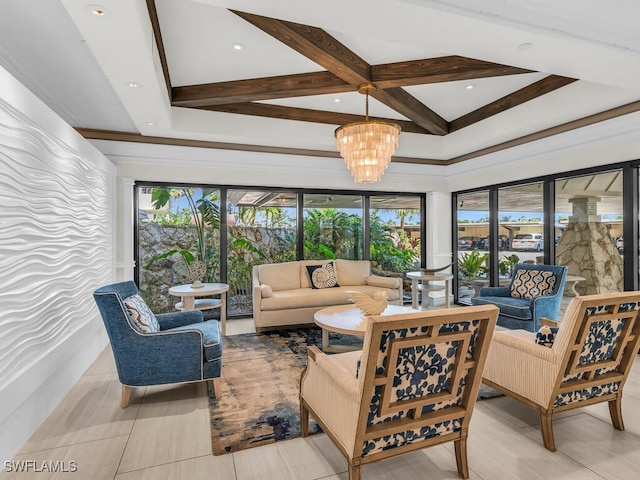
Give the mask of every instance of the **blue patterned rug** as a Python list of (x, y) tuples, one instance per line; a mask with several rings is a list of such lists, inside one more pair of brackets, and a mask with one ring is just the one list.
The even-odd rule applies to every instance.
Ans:
[[(321, 346), (321, 330), (317, 327), (304, 329), (276, 331), (258, 335), (246, 334), (223, 337), (223, 375), (221, 381), (221, 393), (216, 399), (209, 393), (212, 451), (214, 455), (220, 455), (300, 436), (299, 401), (299, 380), (306, 363), (306, 348), (310, 345)], [(362, 338), (332, 333), (330, 344), (358, 346), (362, 345)], [(479, 398), (489, 398), (499, 394), (482, 386)], [(320, 428), (312, 421), (310, 425), (310, 434), (319, 432)]]

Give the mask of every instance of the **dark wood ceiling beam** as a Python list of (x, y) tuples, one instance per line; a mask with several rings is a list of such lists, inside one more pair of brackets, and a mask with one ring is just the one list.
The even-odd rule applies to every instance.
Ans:
[(316, 72), (223, 82), (175, 87), (172, 90), (172, 106), (195, 107), (210, 105), (220, 105), (232, 103), (243, 103), (252, 101), (349, 92), (357, 91), (357, 88), (327, 71)]
[(415, 123), (431, 133), (438, 135), (444, 135), (448, 133), (448, 122), (401, 88), (388, 89), (382, 90), (377, 88), (370, 91), (370, 95), (391, 108), (410, 119)]
[(376, 65), (371, 66), (371, 81), (379, 88), (390, 88), (435, 83), (466, 80), (480, 78), (532, 73), (532, 71), (525, 69), (459, 56), (445, 56), (440, 57)]
[(370, 65), (356, 54), (326, 32), (319, 28), (238, 11), (230, 10), (235, 14), (272, 36), (347, 82), (357, 87), (359, 84), (370, 82)]
[(482, 107), (460, 117), (452, 121), (450, 125), (450, 132), (456, 131), (522, 104), (553, 91), (576, 81), (576, 79), (553, 75), (551, 75), (541, 80), (514, 92)]
[[(360, 122), (365, 120), (365, 116), (343, 113), (290, 107), (260, 103), (240, 103), (223, 105), (196, 107), (203, 110), (249, 115), (283, 119), (337, 125), (342, 125), (354, 122)], [(429, 132), (412, 122), (408, 121), (374, 117), (370, 117), (370, 119), (397, 123), (403, 132), (422, 134), (429, 134)]]
[[(342, 79), (357, 87), (365, 83), (370, 83), (371, 77), (371, 68), (368, 63), (322, 29), (315, 27), (231, 10), (236, 14), (247, 21), (308, 58)], [(374, 98), (397, 111), (428, 131), (438, 135), (445, 135), (448, 130), (447, 122), (430, 109), (402, 89), (396, 88), (388, 90), (376, 89), (370, 93)]]

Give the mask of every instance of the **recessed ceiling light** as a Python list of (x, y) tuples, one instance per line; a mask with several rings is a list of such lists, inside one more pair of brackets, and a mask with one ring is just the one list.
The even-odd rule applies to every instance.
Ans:
[(102, 17), (106, 16), (108, 14), (108, 10), (102, 6), (101, 5), (97, 5), (93, 4), (95, 5), (89, 5), (88, 8), (91, 13), (97, 16)]
[(146, 122), (146, 125), (149, 126), (157, 126), (157, 123), (153, 122)]
[(517, 46), (517, 50), (521, 51), (525, 51), (531, 49), (534, 45), (531, 43), (530, 43), (526, 42), (528, 43), (523, 43)]
[(242, 50), (246, 47), (241, 43), (233, 43), (232, 46), (233, 49), (238, 50)]
[(335, 97), (334, 102), (338, 103), (342, 100), (340, 98), (336, 98)]
[(469, 84), (465, 86), (465, 89), (470, 90), (475, 88), (477, 86), (474, 84)]
[(141, 83), (130, 81), (132, 82), (128, 82), (127, 85), (132, 88), (142, 88), (142, 84), (139, 84)]

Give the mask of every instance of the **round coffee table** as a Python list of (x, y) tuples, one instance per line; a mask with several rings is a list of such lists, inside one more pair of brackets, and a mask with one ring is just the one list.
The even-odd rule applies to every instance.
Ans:
[[(363, 313), (352, 304), (324, 308), (317, 311), (314, 315), (314, 321), (322, 330), (322, 350), (326, 352), (335, 352), (353, 350), (354, 347), (345, 346), (329, 345), (329, 332), (339, 333), (357, 336), (364, 337), (367, 325), (366, 318)], [(417, 310), (407, 307), (395, 305), (388, 305), (381, 315), (385, 316), (406, 313), (417, 312)]]

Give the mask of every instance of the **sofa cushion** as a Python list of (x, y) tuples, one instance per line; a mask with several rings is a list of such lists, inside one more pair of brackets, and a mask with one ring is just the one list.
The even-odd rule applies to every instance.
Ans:
[(319, 265), (308, 265), (307, 268), (311, 283), (311, 287), (314, 289), (318, 289), (339, 287), (337, 280), (334, 263), (329, 261), (328, 263)]
[[(269, 311), (313, 307), (319, 308), (328, 306), (350, 304), (348, 291), (354, 290), (353, 286), (341, 286), (336, 288), (318, 289), (304, 288), (285, 291), (274, 291), (272, 297), (261, 299), (261, 307), (262, 311)], [(373, 294), (381, 289), (380, 287), (368, 286), (358, 286), (357, 291), (373, 296)], [(385, 289), (389, 300), (398, 300), (399, 296), (398, 291)]]
[(357, 261), (355, 260), (351, 260), (337, 259), (335, 262), (337, 278), (338, 283), (343, 286), (356, 285), (367, 285), (367, 279), (371, 274), (371, 266), (370, 261), (366, 260)]
[(297, 289), (301, 287), (300, 282), (300, 272), (298, 262), (283, 262), (285, 263), (260, 265), (258, 268), (258, 276), (260, 284), (265, 284), (270, 286), (273, 291), (277, 291)]
[(154, 333), (160, 330), (159, 324), (156, 317), (147, 305), (143, 298), (138, 294), (134, 294), (124, 299), (124, 303), (128, 312), (132, 319), (135, 327), (142, 333)]
[(527, 299), (510, 297), (494, 296), (473, 297), (471, 301), (473, 305), (495, 305), (499, 307), (500, 311), (500, 316), (505, 316), (515, 318), (522, 320), (528, 320), (532, 319), (532, 315), (530, 303), (531, 301)]
[(189, 330), (197, 330), (201, 332), (203, 337), (203, 344), (205, 359), (208, 362), (220, 359), (222, 355), (222, 345), (218, 321), (214, 320), (210, 320), (204, 322), (177, 327), (163, 331), (164, 332), (171, 332)]
[(540, 296), (551, 295), (555, 292), (556, 276), (554, 272), (529, 269), (519, 269), (514, 273), (514, 277), (510, 287), (510, 296), (514, 298), (522, 298), (529, 299)]

